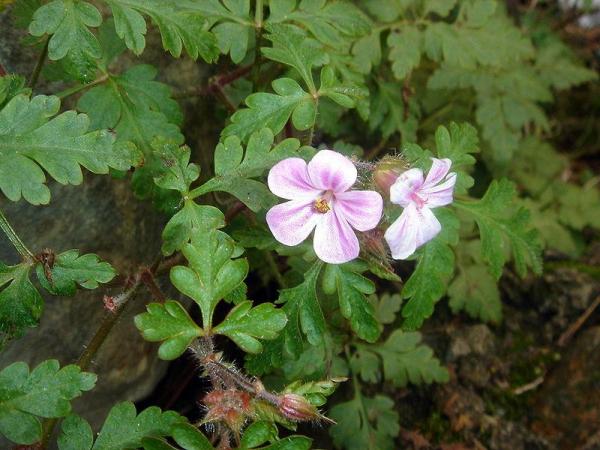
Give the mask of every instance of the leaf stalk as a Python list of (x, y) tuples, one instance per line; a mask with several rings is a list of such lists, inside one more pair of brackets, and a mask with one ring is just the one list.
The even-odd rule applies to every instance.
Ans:
[(35, 256), (27, 247), (19, 237), (14, 230), (2, 212), (0, 210), (0, 228), (5, 234), (11, 243), (20, 255), (27, 261), (35, 261)]

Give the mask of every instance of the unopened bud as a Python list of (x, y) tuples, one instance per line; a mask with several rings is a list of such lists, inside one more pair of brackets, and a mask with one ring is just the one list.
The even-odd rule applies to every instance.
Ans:
[(373, 181), (378, 188), (385, 194), (389, 196), (389, 192), (390, 188), (401, 174), (408, 169), (409, 165), (401, 156), (396, 156), (386, 155), (377, 163), (373, 173)]
[(291, 393), (287, 393), (280, 396), (278, 407), (281, 414), (285, 417), (293, 421), (307, 421), (320, 419), (321, 417), (316, 407), (309, 402), (306, 398), (300, 395)]

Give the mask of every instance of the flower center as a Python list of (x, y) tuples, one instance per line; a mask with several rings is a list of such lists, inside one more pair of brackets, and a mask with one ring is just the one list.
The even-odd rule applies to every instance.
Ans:
[(314, 206), (314, 208), (317, 212), (322, 213), (327, 213), (330, 209), (330, 207), (327, 200), (323, 198), (319, 198), (315, 201)]
[(427, 200), (422, 199), (415, 191), (411, 196), (411, 200), (416, 204), (417, 208), (421, 208), (425, 205), (426, 201)]
[(315, 211), (319, 213), (324, 214), (331, 210), (330, 201), (332, 197), (332, 193), (330, 191), (326, 191), (324, 194), (316, 199), (313, 206)]

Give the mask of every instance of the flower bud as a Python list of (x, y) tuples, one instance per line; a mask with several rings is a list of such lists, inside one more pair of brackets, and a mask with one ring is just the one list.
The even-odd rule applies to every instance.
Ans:
[(389, 190), (399, 176), (401, 174), (409, 168), (408, 163), (400, 156), (385, 155), (380, 161), (378, 161), (373, 172), (373, 181), (378, 188), (385, 194), (389, 196)]
[(287, 393), (280, 396), (278, 407), (281, 414), (285, 417), (293, 421), (307, 421), (320, 419), (321, 417), (316, 407), (309, 402), (306, 398), (300, 395), (291, 393)]

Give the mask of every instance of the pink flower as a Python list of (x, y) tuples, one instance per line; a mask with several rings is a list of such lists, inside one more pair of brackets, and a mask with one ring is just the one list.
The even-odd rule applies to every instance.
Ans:
[(417, 248), (434, 238), (441, 230), (441, 224), (430, 209), (453, 203), (453, 191), (456, 180), (456, 173), (448, 173), (451, 165), (451, 160), (432, 158), (433, 163), (426, 178), (424, 180), (422, 169), (413, 168), (403, 173), (390, 188), (390, 201), (405, 208), (400, 216), (386, 231), (384, 236), (391, 250), (393, 259), (405, 259), (414, 253)]
[(376, 227), (382, 215), (383, 201), (380, 195), (373, 191), (350, 191), (357, 178), (357, 170), (353, 163), (343, 155), (330, 150), (322, 150), (317, 153), (308, 164), (300, 158), (288, 158), (277, 163), (270, 171), (268, 177), (268, 186), (274, 194), (290, 201), (275, 206), (267, 212), (266, 219), (269, 227), (275, 238), (283, 244), (290, 246), (297, 245), (303, 241), (315, 230), (313, 244), (315, 252), (320, 259), (328, 263), (338, 264), (350, 261), (359, 255), (359, 242), (353, 230), (366, 231)]

